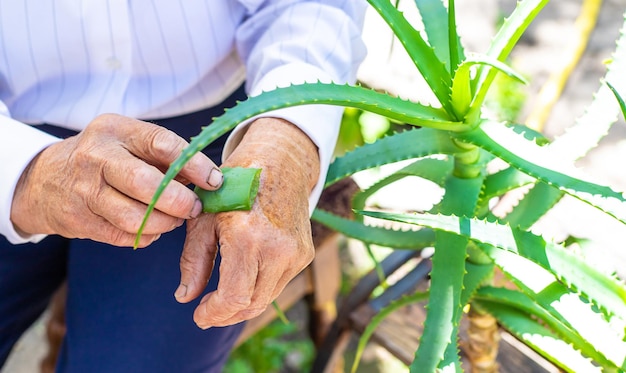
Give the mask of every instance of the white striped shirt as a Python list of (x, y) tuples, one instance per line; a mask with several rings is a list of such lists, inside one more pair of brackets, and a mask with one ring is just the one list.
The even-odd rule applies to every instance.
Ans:
[[(157, 119), (196, 111), (219, 103), (245, 80), (247, 92), (252, 95), (281, 86), (308, 81), (354, 82), (357, 67), (366, 54), (360, 36), (365, 6), (365, 0), (206, 0), (202, 1), (144, 0), (0, 0), (0, 233), (14, 243), (35, 241), (41, 237), (19, 237), (10, 221), (10, 208), (16, 182), (27, 163), (45, 147), (58, 140), (25, 124), (49, 123), (80, 131), (99, 113), (116, 113), (142, 119)], [(318, 145), (323, 172), (311, 198), (311, 206), (317, 201), (335, 142), (341, 112), (340, 108), (304, 106), (271, 113), (294, 122)], [(226, 153), (237, 143), (237, 130), (227, 145)]]

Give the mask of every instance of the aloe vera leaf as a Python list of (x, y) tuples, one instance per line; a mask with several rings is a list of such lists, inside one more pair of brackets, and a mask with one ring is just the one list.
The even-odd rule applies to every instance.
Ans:
[(367, 216), (378, 217), (384, 219), (429, 227), (436, 230), (442, 230), (465, 237), (479, 244), (480, 248), (493, 258), (498, 252), (502, 250), (514, 253), (535, 263), (555, 275), (558, 279), (574, 289), (591, 301), (608, 315), (615, 315), (626, 320), (626, 287), (624, 283), (613, 277), (605, 274), (579, 256), (574, 254), (561, 245), (551, 242), (546, 242), (541, 236), (503, 224), (471, 218), (448, 215), (416, 214), (396, 214), (370, 211), (358, 212)]
[[(546, 183), (538, 182), (525, 195), (517, 204), (505, 217), (500, 219), (501, 222), (510, 224), (510, 225), (524, 230), (528, 229), (550, 210), (554, 206), (561, 200), (565, 193), (552, 187)], [(489, 218), (494, 218), (491, 214), (486, 220), (492, 220)]]
[(487, 65), (493, 67), (495, 70), (503, 73), (520, 83), (527, 84), (526, 79), (511, 68), (503, 63), (486, 55), (472, 54), (468, 54), (465, 60), (459, 64), (454, 76), (452, 83), (452, 105), (458, 118), (464, 118), (469, 108), (472, 98), (472, 94), (470, 82), (471, 73), (470, 68), (476, 65)]
[[(445, 160), (429, 158), (422, 158), (378, 181), (366, 189), (356, 193), (352, 199), (352, 208), (358, 210), (363, 209), (369, 197), (381, 189), (391, 184), (408, 176), (416, 176), (433, 181), (441, 186), (447, 175), (451, 172), (452, 164), (452, 159), (448, 156)], [(364, 243), (369, 256), (374, 264), (382, 284), (386, 284), (385, 278), (378, 262), (373, 254), (372, 249), (370, 244)], [(355, 220), (362, 222), (364, 218), (360, 215), (356, 215)]]
[[(455, 69), (461, 63), (462, 59), (460, 53), (459, 55), (460, 42), (457, 31), (456, 22), (455, 0), (448, 0), (448, 40), (450, 59), (450, 67), (451, 71)], [(451, 75), (455, 75), (452, 72)]]
[[(445, 161), (436, 159), (424, 158), (426, 159), (420, 159), (384, 178), (378, 181), (366, 189), (356, 193), (352, 199), (352, 208), (358, 210), (364, 207), (368, 198), (377, 191), (394, 182), (408, 176), (420, 176), (428, 179), (431, 177), (442, 182), (452, 165), (449, 158)], [(371, 261), (374, 263), (376, 272), (379, 274), (379, 279), (383, 287), (387, 287), (387, 282), (379, 262), (374, 255), (371, 244), (367, 242), (363, 242)], [(360, 223), (364, 222), (362, 216), (357, 215), (353, 218)], [(428, 241), (432, 244), (434, 238)]]
[(395, 162), (437, 154), (454, 154), (460, 150), (451, 140), (449, 134), (443, 131), (434, 130), (429, 128), (421, 128), (397, 133), (380, 139), (373, 143), (359, 147), (335, 159), (329, 168), (326, 179), (326, 187), (356, 172)]
[(553, 332), (539, 322), (529, 317), (521, 311), (514, 308), (495, 303), (478, 302), (478, 304), (499, 320), (497, 321), (502, 325), (512, 334), (557, 365), (568, 372), (574, 373), (589, 372), (602, 372), (603, 370), (599, 367), (594, 366), (590, 360), (582, 355)]
[(626, 344), (624, 340), (624, 320), (616, 315), (607, 315), (605, 307), (599, 307), (569, 288), (552, 273), (533, 262), (512, 252), (501, 250), (492, 250), (487, 252), (494, 262), (515, 285), (556, 318), (579, 334), (608, 359), (618, 366), (624, 366), (626, 357)]
[[(435, 371), (444, 357), (449, 344), (456, 345), (458, 337), (458, 326), (462, 312), (461, 296), (464, 280), (468, 238), (439, 230), (435, 234), (435, 251), (432, 258), (432, 262), (430, 294), (427, 313), (423, 332), (418, 349), (415, 354), (415, 358), (410, 367), (412, 372)], [(482, 178), (463, 179), (450, 175), (445, 184), (445, 193), (441, 205), (441, 211), (461, 211), (472, 214), (482, 185)]]
[(192, 157), (218, 138), (233, 128), (238, 124), (257, 115), (273, 110), (307, 104), (324, 104), (353, 107), (383, 115), (401, 122), (424, 126), (431, 124), (437, 127), (441, 126), (455, 130), (461, 130), (464, 126), (448, 121), (448, 115), (442, 110), (410, 102), (365, 88), (356, 86), (316, 83), (312, 83), (279, 88), (248, 99), (227, 110), (210, 125), (206, 127), (196, 136), (192, 138), (190, 143), (170, 166), (166, 172), (161, 183), (155, 192), (151, 201), (148, 205), (144, 218), (136, 236), (134, 247), (136, 248), (146, 223), (163, 191)]
[(311, 219), (325, 225), (349, 237), (357, 239), (364, 242), (364, 243), (399, 249), (413, 249), (417, 250), (432, 246), (434, 242), (434, 232), (429, 229), (411, 230), (403, 231), (365, 225), (364, 223), (347, 219), (317, 208), (313, 213)]
[(510, 128), (515, 132), (521, 135), (528, 140), (534, 141), (537, 145), (542, 146), (550, 145), (551, 143), (549, 139), (545, 137), (542, 133), (530, 128), (525, 125), (514, 123), (506, 123), (505, 125)]
[(448, 71), (452, 74), (456, 69), (455, 65), (450, 63), (450, 45), (456, 44), (458, 57), (453, 60), (464, 60), (464, 51), (455, 26), (454, 30), (457, 40), (453, 43), (449, 42), (450, 32), (448, 11), (441, 0), (414, 0), (419, 11), (427, 38), (428, 43), (433, 49), (439, 60), (445, 64)]
[(223, 185), (217, 190), (211, 191), (205, 190), (196, 186), (193, 191), (199, 196), (203, 207), (202, 211), (206, 213), (215, 213), (227, 211), (244, 210), (250, 210), (258, 192), (261, 170), (257, 168), (247, 168), (239, 167), (231, 168), (225, 167), (221, 169), (224, 176)]
[[(512, 167), (509, 167), (489, 175), (485, 179), (483, 191), (479, 204), (484, 205), (489, 202), (492, 198), (503, 195), (503, 194), (516, 188), (536, 182), (536, 179)], [(508, 128), (522, 136), (527, 140), (533, 141), (539, 145), (544, 146), (550, 144), (549, 140), (540, 133), (522, 125), (514, 124), (505, 124)]]
[(419, 32), (410, 24), (399, 10), (395, 8), (389, 0), (367, 0), (382, 17), (393, 31), (400, 41), (415, 65), (422, 75), (442, 106), (448, 114), (452, 117), (454, 113), (451, 106), (450, 95), (451, 77), (444, 64), (437, 56), (432, 47), (424, 40)]
[(502, 195), (509, 191), (535, 182), (536, 179), (512, 167), (507, 168), (487, 176), (484, 183), (483, 194), (480, 198), (488, 201), (491, 199)]
[[(412, 223), (436, 229), (441, 229), (468, 237), (479, 243), (479, 247), (521, 288), (540, 304), (573, 329), (578, 331), (609, 359), (619, 365), (623, 365), (626, 360), (626, 344), (623, 340), (623, 326), (617, 329), (603, 319), (625, 320), (626, 308), (624, 304), (626, 291), (622, 282), (612, 276), (603, 274), (581, 258), (574, 255), (561, 246), (546, 242), (531, 233), (511, 228), (507, 226), (475, 219), (447, 216), (394, 214), (375, 212), (358, 212), (366, 215), (406, 223)], [(582, 303), (579, 294), (593, 303)], [(578, 293), (573, 293), (566, 288), (565, 283)], [(618, 325), (624, 321), (616, 321)], [(489, 228), (497, 225), (496, 229)]]
[(608, 82), (606, 82), (607, 85), (611, 90), (615, 96), (620, 106), (621, 111), (623, 116), (626, 117), (626, 104), (621, 96), (617, 90), (613, 85)]
[(592, 101), (583, 114), (576, 121), (575, 125), (566, 129), (565, 133), (554, 140), (551, 147), (562, 156), (571, 160), (575, 160), (585, 155), (591, 149), (595, 147), (608, 132), (613, 123), (617, 122), (617, 116), (620, 109), (619, 98), (616, 102), (613, 90), (626, 92), (626, 82), (623, 78), (626, 74), (626, 37), (624, 33), (626, 19), (620, 31), (615, 50), (612, 55), (611, 61), (607, 66), (607, 71), (604, 78), (605, 82), (613, 82), (609, 84), (601, 84), (593, 97)]
[(541, 147), (532, 142), (526, 140), (514, 132), (498, 123), (487, 120), (478, 127), (470, 131), (452, 135), (462, 140), (483, 148), (521, 171), (554, 187), (601, 210), (626, 225), (626, 199), (623, 194), (615, 191), (609, 187), (586, 181), (586, 177), (581, 176), (581, 172), (574, 167), (572, 163), (559, 159), (555, 153), (546, 147)]
[(376, 182), (362, 191), (356, 193), (352, 200), (352, 208), (358, 210), (363, 209), (368, 198), (378, 191), (391, 184), (406, 177), (413, 176), (422, 178), (430, 181), (442, 187), (446, 177), (451, 173), (453, 164), (451, 156), (445, 159), (423, 158), (416, 161), (386, 177)]
[(423, 333), (413, 361), (410, 367), (410, 372), (434, 372), (444, 357), (449, 344), (456, 344), (458, 337), (458, 324), (462, 311), (462, 306), (460, 302), (460, 297), (465, 269), (467, 239), (436, 231), (435, 252), (432, 258), (432, 264), (430, 293)]
[[(465, 262), (466, 272), (463, 281), (463, 289), (462, 289), (460, 302), (462, 306), (466, 305), (473, 297), (485, 280), (492, 276), (494, 266), (492, 263), (488, 264), (474, 264), (468, 261)], [(443, 360), (439, 363), (439, 369), (443, 372), (451, 371), (456, 372), (462, 372), (462, 370), (459, 357), (460, 357), (457, 340), (447, 345)], [(455, 324), (453, 334), (458, 336), (460, 320), (457, 320), (457, 324)]]
[[(524, 0), (518, 2), (517, 7), (505, 21), (494, 37), (487, 53), (491, 57), (502, 62), (505, 61), (521, 36), (536, 16), (550, 0)], [(487, 94), (489, 87), (496, 75), (496, 70), (488, 66), (480, 67), (473, 88), (475, 95), (470, 107), (468, 116), (472, 118), (478, 118), (485, 98)]]
[(395, 311), (401, 308), (411, 304), (417, 303), (424, 300), (428, 297), (428, 292), (419, 292), (414, 294), (408, 295), (392, 302), (374, 315), (359, 338), (354, 360), (351, 369), (352, 373), (356, 372), (362, 355), (367, 343), (376, 329), (385, 318)]
[[(577, 118), (575, 125), (566, 129), (565, 133), (559, 136), (546, 147), (557, 154), (561, 157), (573, 162), (583, 156), (599, 142), (608, 132), (617, 119), (618, 106), (611, 96), (616, 93), (615, 87), (608, 83), (600, 85), (591, 103), (586, 109), (583, 115)], [(562, 198), (564, 192), (555, 189), (539, 181), (502, 221), (510, 221), (511, 225), (528, 228), (540, 218)], [(611, 61), (607, 66), (606, 81), (612, 80), (622, 84), (622, 77), (626, 72), (626, 39), (622, 31)], [(485, 184), (483, 204), (496, 195), (504, 191), (505, 182), (497, 175), (487, 176)], [(541, 141), (541, 136), (522, 126), (526, 134), (532, 134)], [(511, 168), (503, 172), (519, 172)], [(525, 175), (520, 178), (531, 180), (530, 176)], [(622, 107), (619, 96), (617, 102)], [(517, 184), (512, 181), (511, 186)]]
[[(624, 339), (624, 321), (618, 317), (607, 315), (605, 307), (597, 307), (568, 288), (564, 283), (559, 281), (556, 275), (528, 259), (510, 251), (496, 249), (487, 245), (480, 245), (494, 262), (514, 284), (554, 317), (579, 334), (597, 350), (618, 366), (623, 366), (625, 362), (626, 346)], [(607, 279), (617, 281), (613, 277), (607, 274)]]
[[(564, 134), (558, 137), (548, 145), (549, 149), (565, 159), (574, 161), (585, 155), (590, 150), (596, 146), (603, 137), (607, 135), (610, 128), (617, 120), (618, 105), (612, 99), (611, 94), (615, 95), (617, 89), (607, 81), (614, 81), (620, 84), (622, 89), (626, 89), (622, 78), (626, 72), (626, 38), (623, 31), (623, 26), (611, 61), (608, 65), (605, 77), (607, 84), (601, 84), (583, 115), (577, 118), (575, 125), (568, 128)], [(564, 193), (540, 182), (527, 193), (524, 197), (503, 220), (522, 228), (528, 228), (541, 217), (561, 199)], [(618, 96), (617, 101), (623, 112), (626, 108)]]
[[(587, 356), (605, 366), (612, 366), (617, 368), (614, 363), (610, 361), (601, 353), (596, 349), (594, 345), (584, 338), (574, 329), (560, 319), (544, 308), (529, 296), (521, 292), (504, 288), (490, 287), (482, 287), (474, 296), (474, 300), (479, 300), (482, 308), (491, 303), (495, 303), (514, 308), (528, 315), (528, 317), (535, 317), (541, 320), (557, 335), (562, 339)], [(487, 311), (490, 307), (486, 307)]]

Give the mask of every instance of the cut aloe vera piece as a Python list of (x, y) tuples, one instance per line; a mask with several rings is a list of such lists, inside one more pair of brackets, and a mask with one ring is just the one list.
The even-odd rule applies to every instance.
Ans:
[(258, 191), (261, 169), (255, 168), (244, 168), (240, 167), (230, 168), (225, 167), (221, 169), (224, 176), (224, 180), (222, 185), (218, 190), (210, 191), (195, 187), (194, 191), (199, 197), (203, 206), (203, 212), (214, 213), (227, 211), (244, 210), (251, 210)]

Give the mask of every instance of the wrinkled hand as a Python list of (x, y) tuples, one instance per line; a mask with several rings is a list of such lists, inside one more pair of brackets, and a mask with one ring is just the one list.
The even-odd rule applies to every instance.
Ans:
[[(31, 162), (18, 181), (11, 209), (11, 220), (18, 231), (24, 234), (57, 234), (70, 238), (87, 238), (119, 246), (132, 246), (148, 204), (163, 177), (163, 172), (188, 143), (170, 131), (156, 125), (117, 115), (108, 114), (97, 117), (79, 134), (52, 145), (44, 150)], [(184, 185), (190, 181), (207, 189), (215, 189), (221, 185), (222, 174), (210, 159), (198, 153), (182, 170), (178, 179), (167, 186), (147, 224), (139, 246), (144, 247), (158, 238), (160, 234), (169, 231), (183, 223), (185, 219), (197, 216), (201, 210), (201, 205), (196, 195)]]
[(204, 214), (196, 219), (188, 221), (187, 236), (181, 260), (181, 283), (175, 293), (177, 300), (186, 303), (198, 297), (205, 288), (212, 271), (219, 241), (221, 258), (219, 284), (217, 290), (206, 295), (195, 310), (194, 320), (200, 328), (231, 325), (258, 316), (280, 294), (289, 281), (293, 278), (312, 261), (314, 255), (309, 216), (308, 200), (310, 192), (319, 177), (319, 161), (316, 147), (304, 133), (290, 123), (279, 119), (265, 118), (253, 123), (236, 149), (223, 166), (262, 167), (259, 191), (257, 198), (251, 211), (237, 211), (215, 214)]

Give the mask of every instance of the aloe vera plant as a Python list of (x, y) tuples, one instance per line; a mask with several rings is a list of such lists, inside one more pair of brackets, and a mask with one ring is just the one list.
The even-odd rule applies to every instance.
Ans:
[[(549, 0), (521, 0), (493, 38), (490, 48), (482, 55), (465, 51), (456, 29), (455, 1), (415, 0), (423, 21), (423, 31), (415, 28), (389, 0), (367, 0), (393, 31), (438, 101), (431, 106), (409, 101), (359, 86), (314, 83), (281, 88), (248, 99), (229, 110), (198, 134), (169, 169), (147, 212), (148, 216), (161, 192), (194, 154), (242, 121), (271, 110), (298, 105), (325, 104), (356, 108), (421, 128), (397, 133), (358, 147), (335, 160), (331, 165), (326, 180), (327, 186), (360, 171), (404, 160), (413, 160), (409, 165), (355, 195), (353, 206), (361, 215), (423, 226), (420, 230), (401, 231), (366, 225), (361, 217), (351, 221), (320, 210), (314, 211), (312, 218), (364, 243), (406, 249), (434, 248), (430, 286), (427, 292), (393, 303), (376, 320), (407, 302), (428, 299), (428, 311), (420, 344), (411, 367), (412, 372), (462, 371), (458, 352), (459, 324), (465, 307), (469, 304), (474, 314), (493, 316), (501, 326), (564, 370), (573, 372), (626, 370), (626, 287), (622, 279), (597, 269), (562, 243), (552, 242), (531, 232), (530, 227), (566, 194), (586, 202), (626, 225), (626, 196), (610, 187), (593, 182), (574, 167), (574, 161), (583, 156), (605, 135), (625, 105), (618, 92), (626, 92), (626, 39), (621, 35), (605, 80), (586, 112), (566, 134), (552, 141), (520, 124), (499, 122), (484, 114), (484, 101), (497, 73), (524, 80), (504, 63), (522, 34)], [(428, 212), (421, 214), (364, 211), (367, 198), (376, 191), (407, 176), (418, 176), (440, 185), (445, 192), (443, 198)], [(531, 188), (506, 217), (497, 217), (489, 210), (490, 202), (523, 185)], [(496, 266), (517, 286), (515, 290), (493, 286), (490, 280)], [(486, 165), (496, 158), (509, 166), (491, 174)]]

